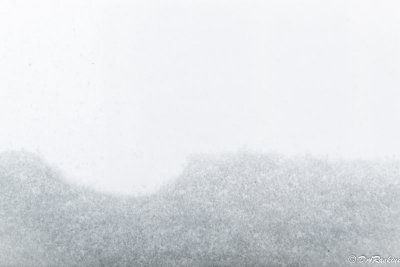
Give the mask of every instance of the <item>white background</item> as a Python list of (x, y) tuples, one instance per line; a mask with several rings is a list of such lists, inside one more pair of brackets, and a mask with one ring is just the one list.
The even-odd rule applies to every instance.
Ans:
[(69, 179), (110, 192), (132, 193), (152, 190), (181, 171), (189, 154), (206, 152), (211, 153), (236, 151), (242, 149), (289, 154), (310, 154), (349, 158), (400, 157), (400, 5), (398, 1), (289, 1), (285, 0), (267, 1), (188, 1), (88, 1), (36, 1), (0, 0), (0, 150), (23, 149), (41, 153), (47, 160), (63, 170)]

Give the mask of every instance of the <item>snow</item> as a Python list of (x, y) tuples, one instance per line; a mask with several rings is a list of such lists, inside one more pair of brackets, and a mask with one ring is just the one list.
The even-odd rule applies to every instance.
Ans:
[(139, 196), (113, 195), (96, 192), (91, 189), (69, 183), (62, 174), (35, 154), (24, 152), (9, 152), (0, 154), (0, 266), (83, 266), (346, 266), (349, 255), (375, 255), (395, 257), (400, 248), (400, 230), (399, 186), (400, 162), (392, 161), (336, 161), (311, 157), (284, 157), (279, 155), (246, 153), (194, 156), (179, 177), (153, 194)]

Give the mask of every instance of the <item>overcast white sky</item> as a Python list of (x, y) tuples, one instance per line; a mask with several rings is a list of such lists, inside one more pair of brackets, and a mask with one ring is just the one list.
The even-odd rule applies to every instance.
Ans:
[(66, 172), (69, 178), (107, 191), (129, 193), (152, 189), (180, 172), (187, 156), (194, 153), (235, 151), (241, 149), (290, 154), (307, 153), (349, 158), (400, 157), (400, 1), (337, 1), (289, 1), (285, 0), (267, 1), (177, 0), (106, 1), (72, 0), (66, 1), (35, 1), (1, 0), (0, 5), (0, 150), (23, 149), (40, 152), (46, 159)]

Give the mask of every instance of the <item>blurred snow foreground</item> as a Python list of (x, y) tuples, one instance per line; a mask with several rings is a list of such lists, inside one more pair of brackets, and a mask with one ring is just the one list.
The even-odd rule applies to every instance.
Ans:
[(214, 156), (200, 156), (191, 160), (180, 176), (155, 194), (139, 197), (124, 197), (103, 194), (65, 182), (60, 174), (35, 155), (23, 152), (7, 152), (0, 155), (0, 266), (345, 266), (349, 255), (400, 256), (400, 230), (400, 162), (330, 161), (307, 157), (287, 158), (274, 155), (253, 154), (249, 153)]

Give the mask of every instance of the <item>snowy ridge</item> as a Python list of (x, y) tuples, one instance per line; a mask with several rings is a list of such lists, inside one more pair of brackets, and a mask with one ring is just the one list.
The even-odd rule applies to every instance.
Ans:
[(179, 178), (172, 182), (157, 193), (146, 197), (121, 197), (102, 194), (64, 182), (60, 174), (35, 155), (24, 152), (10, 152), (0, 154), (0, 266), (346, 266), (348, 255), (379, 255), (383, 257), (394, 256), (400, 251), (400, 185), (400, 162), (344, 161), (331, 161), (307, 157), (287, 158), (279, 156), (247, 153), (197, 157), (191, 160)]

